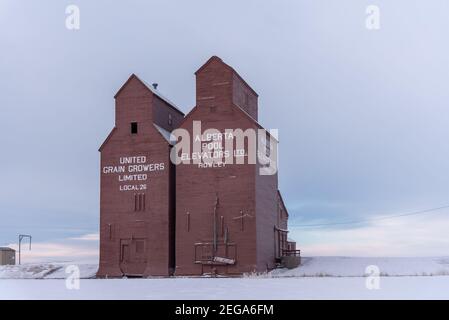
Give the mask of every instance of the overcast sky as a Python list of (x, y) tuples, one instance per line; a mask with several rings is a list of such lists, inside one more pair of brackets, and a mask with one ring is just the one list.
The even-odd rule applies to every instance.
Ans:
[[(99, 147), (114, 124), (114, 94), (133, 72), (150, 83), (158, 81), (160, 90), (187, 113), (195, 104), (194, 72), (212, 55), (216, 55), (235, 68), (259, 94), (259, 121), (267, 128), (278, 128), (280, 140), (280, 188), (290, 213), (291, 237), (296, 239), (304, 255), (449, 255), (449, 209), (395, 219), (375, 220), (380, 217), (449, 205), (449, 90), (448, 1), (378, 0), (213, 1), (209, 0), (173, 1), (108, 1), (104, 0), (38, 1), (0, 0), (0, 168), (0, 246), (16, 242), (18, 233), (31, 233), (42, 250), (70, 242), (84, 255), (90, 242), (90, 255), (94, 255), (99, 216)], [(80, 7), (80, 30), (67, 30), (65, 7), (71, 3)], [(365, 25), (367, 5), (380, 7), (380, 30), (368, 30)], [(361, 219), (365, 223), (306, 228), (302, 225), (345, 222)]]

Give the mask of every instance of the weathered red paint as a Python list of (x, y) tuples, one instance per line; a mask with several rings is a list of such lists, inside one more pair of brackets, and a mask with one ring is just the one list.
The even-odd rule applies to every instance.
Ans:
[[(155, 125), (170, 130), (178, 125), (183, 116), (181, 112), (175, 109), (156, 95), (136, 76), (132, 75), (116, 95), (116, 125), (100, 149), (101, 155), (100, 226), (100, 266), (97, 275), (102, 277), (128, 275), (154, 275), (167, 276), (173, 272), (174, 264), (174, 193), (174, 168), (169, 159), (170, 145)], [(154, 165), (151, 171), (147, 171), (148, 179), (143, 181), (119, 182), (120, 174), (105, 174), (103, 168), (119, 166), (122, 157), (146, 157), (146, 165)], [(125, 191), (119, 191), (124, 186), (131, 185), (139, 188), (146, 183), (146, 189)], [(138, 122), (138, 134), (131, 134), (130, 122)], [(171, 114), (171, 126), (168, 120), (168, 114)], [(142, 163), (132, 163), (133, 167)], [(165, 169), (161, 171), (161, 163)]]
[[(164, 164), (164, 170), (147, 171), (146, 190), (119, 191), (125, 185), (140, 186), (142, 181), (123, 182), (119, 180), (120, 173), (101, 173), (100, 213), (100, 268), (97, 275), (102, 277), (127, 275), (150, 276), (185, 275), (198, 275), (207, 273), (236, 274), (255, 271), (260, 272), (273, 268), (283, 249), (287, 249), (286, 234), (288, 214), (279, 192), (277, 175), (263, 176), (259, 174), (259, 164), (227, 164), (223, 167), (201, 168), (196, 164), (171, 165), (169, 158), (171, 147), (165, 136), (167, 132), (179, 127), (192, 132), (193, 121), (201, 121), (202, 130), (213, 128), (223, 132), (227, 129), (262, 129), (257, 120), (258, 114), (257, 93), (240, 77), (236, 71), (217, 57), (212, 57), (196, 73), (196, 105), (186, 117), (133, 74), (116, 95), (116, 125), (101, 147), (101, 168), (116, 166), (121, 157), (145, 157), (145, 164)], [(131, 134), (129, 125), (133, 122), (138, 122), (138, 134)]]
[[(267, 176), (259, 175), (258, 164), (233, 164), (218, 168), (200, 168), (194, 164), (179, 164), (176, 169), (176, 275), (197, 275), (206, 273), (239, 274), (246, 272), (259, 272), (274, 268), (277, 255), (277, 227), (286, 229), (286, 216), (280, 217), (281, 209), (285, 210), (279, 197), (277, 175)], [(261, 128), (257, 121), (257, 94), (234, 70), (217, 57), (213, 57), (196, 72), (197, 102), (193, 111), (186, 116), (180, 127), (192, 132), (193, 121), (201, 121), (202, 129), (214, 128), (224, 133), (226, 129), (257, 129)], [(231, 264), (220, 261), (200, 261), (199, 256), (206, 260), (209, 255), (214, 241), (214, 223), (220, 231), (217, 237), (218, 245), (215, 255), (235, 261)], [(214, 208), (218, 198), (218, 205), (215, 211), (220, 220), (214, 222)], [(189, 229), (186, 225), (187, 214), (189, 218)], [(227, 229), (227, 234), (222, 233)]]

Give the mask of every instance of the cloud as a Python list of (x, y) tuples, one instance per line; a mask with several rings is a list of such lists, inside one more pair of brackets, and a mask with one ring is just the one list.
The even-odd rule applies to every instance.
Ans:
[[(98, 234), (87, 234), (76, 238), (69, 238), (45, 242), (38, 242), (32, 243), (32, 247), (30, 251), (27, 244), (22, 245), (22, 250), (21, 259), (22, 263), (60, 262), (67, 262), (72, 261), (88, 263), (98, 263), (99, 247)], [(10, 244), (9, 246), (17, 251), (16, 261), (18, 261), (18, 244)]]
[(86, 234), (79, 237), (75, 237), (69, 239), (73, 240), (92, 241), (99, 241), (99, 234), (97, 233), (93, 233), (89, 234)]
[(441, 212), (416, 216), (410, 216), (372, 222), (368, 225), (356, 226), (349, 226), (345, 228), (308, 229), (292, 228), (291, 236), (298, 241), (298, 247), (302, 250), (302, 254), (308, 256), (326, 255), (361, 256), (449, 256), (449, 238), (448, 234), (449, 226), (449, 210)]
[[(335, 228), (317, 228), (313, 229), (290, 227), (290, 236), (296, 240), (303, 256), (442, 256), (449, 256), (449, 237), (446, 232), (449, 228), (449, 210), (427, 214), (374, 221), (364, 225), (351, 225)], [(99, 245), (99, 233), (88, 233), (79, 236), (44, 242), (34, 242), (30, 252), (26, 243), (22, 248), (22, 263), (61, 262), (72, 261), (90, 263), (98, 263)], [(10, 247), (17, 249), (17, 244), (11, 244)]]

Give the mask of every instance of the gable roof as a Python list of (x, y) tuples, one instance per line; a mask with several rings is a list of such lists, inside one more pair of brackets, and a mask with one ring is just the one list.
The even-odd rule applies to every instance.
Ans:
[[(195, 72), (195, 76), (196, 75), (200, 72), (207, 66), (214, 61), (221, 63), (224, 66), (228, 69), (242, 81), (258, 98), (258, 95), (240, 75), (236, 72), (234, 68), (227, 64), (220, 58), (219, 57), (214, 55)], [(258, 128), (266, 130), (269, 134), (271, 138), (275, 139), (278, 143), (280, 141), (279, 140), (271, 135), (271, 133), (267, 130), (256, 120), (238, 105), (232, 104), (232, 106), (236, 108), (243, 114), (253, 122)], [(189, 111), (179, 125), (179, 127), (185, 122), (189, 115), (193, 113), (197, 108), (197, 106), (194, 107), (194, 108)]]
[(153, 124), (154, 126), (164, 139), (171, 145), (175, 145), (176, 143), (176, 139), (170, 132), (154, 123)]
[[(240, 112), (253, 123), (259, 128), (262, 129), (266, 130), (266, 131), (270, 136), (272, 138), (277, 142), (279, 143), (279, 140), (276, 138), (267, 130), (256, 120), (251, 116), (244, 110), (240, 107), (234, 104), (232, 104), (232, 108), (234, 108)], [(187, 113), (178, 126), (179, 127), (181, 127), (187, 120), (191, 114), (198, 109), (198, 106), (195, 106)]]
[[(169, 145), (173, 145), (177, 142), (176, 141), (169, 131), (166, 130), (154, 123), (152, 124), (165, 141), (166, 140)], [(113, 128), (107, 137), (101, 145), (98, 150), (100, 153), (104, 147), (111, 138), (117, 129), (117, 127), (113, 127)]]
[(109, 140), (110, 140), (114, 133), (114, 132), (118, 129), (114, 126), (110, 133), (109, 133), (107, 137), (101, 145), (98, 150), (99, 151), (101, 152), (103, 148)]
[(212, 62), (215, 61), (220, 63), (224, 66), (240, 79), (248, 89), (250, 89), (258, 98), (258, 95), (252, 87), (240, 76), (234, 68), (224, 62), (223, 61), (222, 59), (217, 56), (214, 55), (195, 72), (195, 76), (196, 75), (200, 72), (207, 66)]
[[(174, 145), (176, 144), (176, 140), (172, 134), (170, 132), (154, 123), (153, 124), (153, 125), (158, 132), (164, 139), (170, 145)], [(114, 127), (111, 131), (107, 137), (101, 145), (98, 150), (99, 151), (101, 152), (103, 148), (111, 138), (116, 130), (117, 130), (117, 127)]]
[(176, 111), (183, 115), (185, 114), (171, 101), (167, 98), (160, 92), (151, 85), (150, 85), (145, 81), (140, 78), (135, 74), (133, 73), (128, 79), (120, 88), (114, 96), (114, 98), (117, 98), (120, 93), (127, 85), (132, 79), (136, 79), (137, 80), (142, 84), (151, 92), (159, 98), (165, 102)]

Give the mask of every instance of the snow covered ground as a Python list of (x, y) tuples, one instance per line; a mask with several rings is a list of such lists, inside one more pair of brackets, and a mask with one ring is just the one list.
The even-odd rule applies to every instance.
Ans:
[[(246, 275), (245, 277), (269, 278), (276, 277), (362, 277), (367, 275), (366, 268), (371, 265), (378, 266), (381, 276), (440, 276), (445, 275), (449, 276), (449, 257), (391, 258), (377, 258), (371, 257), (367, 258), (357, 257), (303, 257), (301, 267), (289, 270), (287, 269), (277, 269), (267, 274), (255, 275)], [(84, 279), (94, 278), (99, 265), (85, 263), (77, 264), (73, 262), (66, 262), (63, 263), (27, 264), (11, 266), (0, 266), (0, 279), (64, 279), (68, 276), (65, 271), (67, 266), (72, 265), (77, 265), (80, 270), (80, 277)]]
[(26, 264), (20, 265), (0, 266), (0, 281), (3, 279), (66, 279), (68, 275), (66, 272), (66, 268), (71, 265), (75, 265), (79, 268), (80, 274), (80, 278), (84, 279), (95, 278), (95, 275), (98, 269), (98, 265), (94, 264), (58, 263), (47, 263), (43, 264)]
[[(90, 264), (80, 264), (80, 289), (68, 289), (66, 285), (66, 267), (71, 263), (59, 264), (38, 264), (0, 267), (0, 299), (449, 299), (449, 258), (360, 258), (338, 257), (315, 257), (313, 258), (303, 258), (303, 265), (293, 270), (279, 269), (267, 274), (257, 275), (247, 275), (241, 278), (165, 278), (143, 279), (93, 279), (98, 265)], [(368, 289), (373, 287), (367, 285), (366, 268), (371, 265), (377, 266), (381, 274), (378, 289)]]
[(0, 280), (0, 299), (156, 299), (160, 300), (169, 299), (231, 299), (235, 300), (246, 299), (390, 299), (449, 299), (449, 276), (421, 276), (419, 277), (384, 277), (380, 279), (380, 287), (376, 290), (371, 290), (366, 288), (366, 278), (360, 277), (321, 277), (281, 278), (187, 278), (149, 279), (118, 279), (112, 280), (88, 279), (80, 280), (80, 290), (67, 290), (65, 280)]
[(371, 265), (379, 267), (380, 276), (416, 276), (449, 275), (449, 257), (425, 257), (413, 258), (403, 257), (397, 258), (387, 257), (366, 257), (311, 257), (313, 258), (303, 257), (301, 267), (289, 270), (283, 269), (278, 269), (271, 272), (272, 276), (290, 277), (305, 276), (318, 277), (329, 276), (341, 277), (362, 276), (367, 275), (366, 268)]

